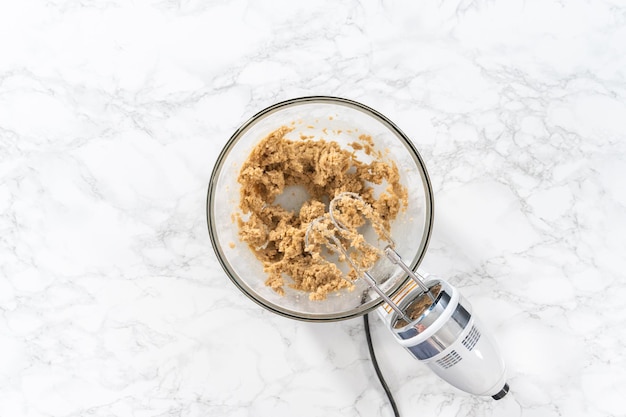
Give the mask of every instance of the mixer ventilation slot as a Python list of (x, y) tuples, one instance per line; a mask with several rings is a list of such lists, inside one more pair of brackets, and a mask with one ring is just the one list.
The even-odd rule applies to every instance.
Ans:
[(477, 326), (472, 326), (472, 328), (470, 331), (463, 340), (462, 343), (470, 352), (472, 350), (478, 341), (480, 339), (481, 335), (480, 331), (475, 327)]
[(442, 358), (436, 361), (437, 364), (444, 369), (447, 369), (451, 367), (460, 361), (463, 358), (454, 350)]

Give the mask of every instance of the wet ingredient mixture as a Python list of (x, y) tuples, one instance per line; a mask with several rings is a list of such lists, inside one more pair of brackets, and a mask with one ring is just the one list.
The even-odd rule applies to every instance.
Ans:
[[(311, 221), (326, 213), (328, 201), (341, 192), (356, 192), (374, 208), (387, 230), (400, 211), (405, 209), (407, 204), (407, 189), (400, 184), (399, 172), (395, 163), (385, 159), (383, 153), (374, 149), (371, 137), (362, 134), (348, 149), (341, 148), (337, 142), (303, 135), (295, 140), (285, 137), (294, 127), (283, 126), (272, 132), (258, 143), (242, 166), (238, 179), (240, 186), (240, 212), (237, 216), (240, 239), (247, 244), (261, 262), (267, 275), (266, 284), (280, 294), (284, 294), (285, 285), (308, 293), (311, 300), (324, 300), (330, 292), (353, 286), (350, 281), (357, 277), (353, 270), (346, 280), (343, 273), (334, 263), (307, 252), (304, 247), (306, 229)], [(274, 201), (291, 185), (301, 185), (307, 192), (309, 197), (298, 211), (288, 210)], [(355, 153), (360, 150), (372, 157), (371, 162), (365, 163), (358, 160)], [(372, 184), (385, 184), (387, 188), (376, 197)]]

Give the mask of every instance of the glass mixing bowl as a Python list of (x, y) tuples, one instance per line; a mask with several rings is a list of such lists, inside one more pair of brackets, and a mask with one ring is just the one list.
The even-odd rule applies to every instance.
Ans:
[[(240, 290), (260, 305), (274, 312), (291, 318), (310, 321), (325, 321), (349, 319), (367, 313), (384, 302), (362, 279), (356, 280), (354, 290), (346, 289), (331, 293), (322, 301), (310, 300), (306, 292), (292, 289), (288, 286), (289, 278), (285, 279), (285, 294), (281, 295), (265, 285), (266, 275), (263, 266), (244, 242), (240, 241), (235, 214), (239, 212), (239, 199), (240, 185), (237, 180), (241, 167), (254, 147), (271, 132), (284, 125), (296, 128), (286, 136), (293, 139), (300, 139), (300, 133), (326, 139), (338, 142), (345, 149), (362, 134), (371, 135), (376, 150), (381, 150), (398, 165), (402, 183), (408, 190), (408, 207), (391, 223), (391, 235), (395, 243), (395, 249), (407, 262), (414, 271), (424, 256), (430, 238), (433, 221), (433, 193), (424, 162), (409, 138), (391, 121), (375, 110), (357, 102), (342, 98), (323, 96), (290, 99), (271, 106), (261, 111), (246, 122), (234, 133), (219, 155), (209, 182), (207, 200), (207, 218), (210, 237), (216, 254), (227, 275)], [(406, 273), (392, 263), (380, 261), (371, 271), (381, 288), (391, 297), (407, 280)], [(277, 199), (288, 206), (290, 197), (281, 195)], [(357, 159), (366, 162), (369, 156), (357, 152)]]

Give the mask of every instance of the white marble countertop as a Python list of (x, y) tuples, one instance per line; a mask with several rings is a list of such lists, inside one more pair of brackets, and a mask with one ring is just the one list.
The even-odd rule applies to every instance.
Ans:
[(137, 1), (37, 0), (0, 4), (0, 416), (182, 416), (392, 416), (369, 360), (361, 320), (322, 324), (292, 321), (265, 311), (241, 294), (221, 269), (210, 245), (205, 218), (206, 185), (219, 151), (236, 127), (257, 111), (280, 100), (304, 95), (329, 94), (358, 100), (383, 112), (411, 136), (426, 162), (434, 185), (436, 210), (434, 235), (422, 267), (457, 284), (498, 340), (507, 362), (511, 394), (500, 401), (473, 397), (448, 386), (407, 355), (375, 318), (372, 330), (380, 361), (403, 416), (626, 416), (626, 164), (626, 5), (617, 1), (446, 1), (395, 2), (353, 1), (320, 3), (174, 0)]

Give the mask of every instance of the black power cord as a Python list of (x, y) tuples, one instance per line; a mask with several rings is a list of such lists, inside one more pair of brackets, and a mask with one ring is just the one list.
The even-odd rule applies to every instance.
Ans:
[(393, 396), (383, 376), (377, 360), (375, 354), (372, 342), (368, 314), (363, 315), (364, 326), (367, 344), (371, 360), (377, 376), (385, 392), (391, 406), (393, 410), (395, 417), (400, 417), (398, 409)]

